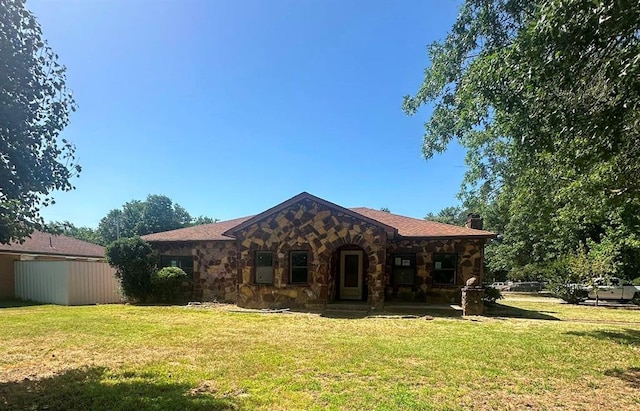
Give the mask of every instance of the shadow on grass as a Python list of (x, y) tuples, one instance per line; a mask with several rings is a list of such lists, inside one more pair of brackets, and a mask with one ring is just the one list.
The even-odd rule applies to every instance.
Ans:
[(491, 306), (488, 306), (485, 315), (488, 317), (496, 317), (515, 318), (560, 321), (557, 317), (552, 316), (553, 312), (545, 311), (527, 310), (520, 308), (499, 304), (499, 302)]
[(615, 368), (607, 370), (603, 373), (608, 376), (619, 378), (627, 384), (634, 389), (640, 389), (640, 368), (636, 367), (631, 367), (626, 369)]
[(37, 302), (24, 300), (10, 299), (12, 300), (0, 300), (0, 309), (5, 308), (27, 307), (30, 306), (44, 305), (44, 303)]
[(621, 331), (599, 330), (585, 331), (570, 331), (566, 334), (583, 337), (590, 337), (602, 340), (615, 342), (626, 345), (633, 345), (640, 346), (640, 330), (630, 329), (626, 329)]
[(216, 397), (214, 392), (202, 393), (187, 384), (179, 383), (159, 383), (154, 380), (154, 375), (135, 373), (109, 374), (105, 368), (95, 367), (71, 370), (55, 376), (38, 380), (26, 379), (22, 381), (0, 383), (0, 409), (6, 410), (80, 410), (234, 410), (238, 408), (232, 398)]

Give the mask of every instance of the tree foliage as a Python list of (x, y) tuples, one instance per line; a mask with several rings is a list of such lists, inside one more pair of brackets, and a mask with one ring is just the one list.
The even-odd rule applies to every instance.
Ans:
[(152, 256), (152, 249), (150, 245), (139, 237), (133, 237), (131, 238), (122, 238), (113, 242), (107, 246), (106, 251), (107, 262), (116, 269), (116, 277), (119, 279), (123, 293), (127, 299), (137, 302), (147, 302), (152, 293), (151, 276), (155, 267), (155, 260)]
[(54, 221), (46, 223), (43, 230), (54, 234), (60, 234), (101, 245), (106, 245), (119, 238), (132, 237), (196, 225), (215, 223), (220, 220), (204, 216), (192, 218), (186, 210), (164, 195), (149, 195), (146, 201), (133, 200), (124, 204), (121, 209), (113, 209), (103, 218), (97, 228), (85, 227), (76, 227), (72, 222), (66, 221), (62, 222)]
[(108, 243), (118, 238), (138, 236), (190, 226), (193, 220), (186, 210), (166, 196), (162, 195), (149, 195), (145, 201), (133, 200), (124, 204), (122, 209), (113, 209), (99, 222), (98, 231), (104, 243)]
[(434, 221), (442, 223), (460, 226), (464, 226), (466, 224), (469, 212), (468, 210), (460, 206), (449, 206), (444, 208), (435, 214), (431, 212), (427, 214), (424, 218), (426, 220)]
[(530, 264), (544, 266), (573, 253), (582, 245), (587, 253), (604, 254), (615, 261), (619, 274), (628, 276), (640, 270), (640, 111), (640, 38), (638, 31), (640, 11), (636, 0), (495, 0), (466, 0), (454, 25), (445, 40), (429, 45), (430, 67), (426, 68), (423, 84), (415, 95), (405, 97), (403, 107), (408, 114), (415, 114), (423, 104), (434, 104), (433, 114), (426, 124), (422, 152), (427, 159), (444, 150), (454, 138), (466, 148), (468, 169), (461, 192), (466, 207), (482, 211), (486, 227), (502, 233), (501, 239), (487, 248), (490, 269), (507, 271)]
[(63, 235), (96, 244), (103, 245), (102, 239), (98, 233), (97, 230), (90, 227), (77, 227), (72, 223), (68, 221), (61, 222), (53, 221), (44, 225), (43, 231), (58, 235)]
[(24, 0), (2, 0), (0, 4), (0, 243), (8, 243), (12, 241), (21, 241), (36, 228), (42, 228), (43, 221), (39, 213), (41, 207), (54, 203), (51, 193), (56, 190), (68, 191), (74, 188), (69, 180), (80, 172), (80, 167), (75, 161), (75, 146), (60, 136), (60, 132), (68, 125), (70, 112), (75, 110), (76, 105), (71, 93), (66, 86), (65, 67), (58, 62), (58, 57), (43, 39), (41, 27), (32, 14), (26, 9)]

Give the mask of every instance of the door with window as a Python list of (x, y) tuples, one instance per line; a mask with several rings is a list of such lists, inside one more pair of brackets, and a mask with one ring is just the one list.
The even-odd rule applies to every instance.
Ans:
[(339, 291), (341, 299), (354, 300), (361, 300), (363, 293), (363, 251), (359, 250), (346, 250), (340, 252), (340, 289)]

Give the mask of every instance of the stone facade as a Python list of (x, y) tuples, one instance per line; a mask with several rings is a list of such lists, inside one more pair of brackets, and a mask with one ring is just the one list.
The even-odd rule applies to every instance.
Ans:
[(155, 246), (158, 255), (179, 256), (192, 256), (194, 260), (194, 267), (193, 280), (190, 284), (186, 285), (190, 292), (191, 299), (235, 303), (237, 299), (237, 250), (235, 240), (227, 241), (213, 241), (186, 243), (161, 243)]
[[(461, 299), (460, 289), (469, 279), (476, 277), (480, 282), (482, 278), (484, 239), (444, 239), (442, 240), (402, 240), (390, 242), (387, 247), (387, 257), (385, 291), (387, 300), (397, 300), (434, 303), (460, 303)], [(436, 253), (452, 253), (457, 255), (456, 280), (454, 286), (438, 286), (433, 284), (432, 273), (434, 265), (432, 256)], [(416, 258), (415, 284), (411, 286), (398, 286), (393, 284), (392, 275), (392, 263), (394, 254), (415, 254)]]
[[(327, 207), (311, 200), (304, 200), (281, 210), (243, 229), (233, 233), (237, 240), (239, 258), (238, 262), (240, 283), (237, 302), (239, 306), (258, 308), (268, 307), (323, 306), (336, 297), (336, 262), (339, 248), (362, 249), (366, 262), (364, 276), (366, 300), (372, 306), (382, 306), (384, 299), (384, 275), (387, 235), (384, 228)], [(308, 270), (308, 284), (289, 284), (290, 251), (305, 250), (309, 251)], [(254, 284), (255, 264), (254, 260), (256, 251), (271, 251), (273, 255), (274, 282), (268, 285)]]
[[(186, 285), (192, 299), (235, 303), (247, 308), (278, 308), (293, 307), (324, 308), (328, 303), (341, 299), (339, 283), (341, 255), (359, 255), (351, 251), (360, 251), (362, 256), (362, 294), (359, 298), (371, 307), (382, 308), (385, 301), (406, 301), (428, 303), (461, 303), (461, 289), (468, 280), (473, 279), (481, 285), (483, 270), (483, 251), (487, 236), (434, 239), (424, 239), (398, 236), (398, 230), (365, 216), (321, 200), (302, 196), (298, 201), (286, 202), (264, 213), (220, 231), (217, 237), (230, 239), (210, 241), (166, 241), (153, 243), (158, 255), (192, 256), (194, 265), (193, 281)], [(455, 254), (455, 281), (448, 285), (439, 285), (434, 282), (435, 254)], [(408, 255), (414, 267), (413, 285), (394, 285), (394, 262), (397, 255)], [(256, 284), (256, 255), (258, 251), (269, 251), (272, 258), (273, 283)], [(307, 251), (307, 283), (293, 283), (290, 280), (292, 251)], [(357, 293), (348, 297), (358, 298)]]

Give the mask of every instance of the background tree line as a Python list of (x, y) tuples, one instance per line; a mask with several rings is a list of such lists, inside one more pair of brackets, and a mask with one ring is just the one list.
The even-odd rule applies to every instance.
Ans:
[(69, 221), (59, 222), (54, 221), (46, 224), (45, 230), (54, 234), (61, 234), (97, 244), (106, 245), (118, 239), (144, 235), (202, 224), (214, 223), (219, 220), (203, 216), (193, 217), (181, 206), (164, 195), (148, 195), (145, 201), (133, 200), (126, 203), (120, 208), (109, 211), (106, 216), (102, 218), (97, 228), (85, 227), (77, 227)]

